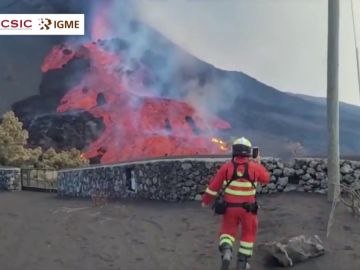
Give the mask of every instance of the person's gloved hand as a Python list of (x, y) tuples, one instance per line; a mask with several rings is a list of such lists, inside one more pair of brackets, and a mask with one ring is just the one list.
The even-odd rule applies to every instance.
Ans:
[(201, 204), (201, 207), (205, 208), (209, 205), (206, 205), (203, 201)]
[(261, 162), (260, 151), (258, 155), (254, 160), (253, 158), (253, 160), (258, 163), (260, 164)]

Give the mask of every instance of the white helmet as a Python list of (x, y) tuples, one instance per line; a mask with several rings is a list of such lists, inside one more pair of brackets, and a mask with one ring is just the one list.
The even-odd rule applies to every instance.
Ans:
[(252, 145), (250, 141), (244, 137), (242, 137), (235, 140), (232, 145), (232, 150), (233, 156), (241, 156), (250, 157), (252, 152)]

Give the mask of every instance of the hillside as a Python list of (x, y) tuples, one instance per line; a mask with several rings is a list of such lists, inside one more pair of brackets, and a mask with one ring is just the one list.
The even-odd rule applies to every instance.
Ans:
[[(218, 131), (213, 134), (228, 141), (239, 136), (249, 136), (256, 145), (261, 147), (263, 155), (272, 155), (288, 158), (298, 143), (303, 147), (307, 155), (323, 155), (326, 151), (326, 104), (316, 98), (299, 96), (282, 92), (256, 80), (241, 72), (221, 70), (192, 56), (151, 28), (137, 21), (127, 21), (129, 32), (117, 39), (98, 40), (96, 45), (107, 50), (116, 50), (121, 56), (125, 56), (138, 65), (125, 64), (128, 74), (137, 73), (139, 65), (152, 73), (149, 79), (141, 81), (148, 95), (155, 97), (187, 102), (207, 116), (215, 115), (230, 123), (232, 128)], [(11, 73), (13, 63), (22, 68), (18, 70), (18, 75), (6, 75), (0, 79), (0, 85), (6, 98), (1, 99), (0, 108), (2, 112), (12, 107), (30, 131), (30, 144), (57, 148), (76, 147), (83, 150), (104, 132), (104, 126), (100, 119), (88, 112), (80, 112), (70, 111), (62, 113), (55, 112), (62, 99), (74, 85), (81, 81), (89, 65), (87, 60), (77, 58), (70, 61), (61, 68), (40, 73), (40, 65), (53, 44), (59, 44), (61, 40), (51, 38), (47, 39), (31, 37), (31, 45), (19, 55), (17, 46), (30, 38), (19, 37), (3, 43), (2, 53), (6, 56), (0, 67), (6, 74)], [(341, 103), (341, 150), (344, 155), (357, 155), (360, 151), (360, 143), (357, 139), (360, 134), (360, 108)], [(37, 47), (42, 49), (37, 53), (33, 53)]]

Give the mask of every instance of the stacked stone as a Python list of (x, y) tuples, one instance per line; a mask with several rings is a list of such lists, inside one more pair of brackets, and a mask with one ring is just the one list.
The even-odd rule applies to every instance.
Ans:
[[(162, 161), (136, 165), (134, 168), (135, 178), (138, 184), (136, 193), (132, 193), (133, 196), (141, 198), (150, 199), (172, 201), (183, 201), (196, 199), (205, 190), (210, 178), (214, 175), (223, 162), (208, 162), (192, 160), (188, 161), (175, 160), (173, 161)], [(126, 197), (130, 194), (118, 194)]]
[(340, 168), (341, 176), (341, 180), (342, 184), (346, 185), (350, 185), (348, 186), (355, 184), (355, 183), (360, 184), (360, 162), (358, 161), (341, 161), (341, 170)]
[[(296, 169), (296, 173), (299, 178), (299, 182), (298, 187), (299, 191), (314, 192), (324, 194), (327, 192), (328, 188), (327, 167), (326, 160), (320, 159), (299, 159), (295, 161), (294, 169)], [(360, 162), (350, 161), (346, 161), (342, 160), (340, 169), (341, 175), (341, 183), (345, 185), (351, 185), (356, 182), (360, 183)]]
[(150, 198), (171, 201), (180, 201), (193, 199), (196, 195), (196, 189), (199, 184), (200, 186), (201, 180), (200, 173), (202, 172), (202, 168), (191, 162), (185, 162), (176, 161), (172, 162), (161, 162), (148, 164), (141, 170), (140, 168), (139, 176), (143, 178), (145, 183), (139, 185), (139, 192), (142, 197), (149, 197), (146, 193), (150, 193)]
[(266, 168), (269, 172), (271, 176), (270, 183), (267, 185), (261, 185), (259, 184), (257, 188), (257, 192), (263, 194), (268, 194), (278, 192), (288, 191), (289, 178), (295, 176), (295, 170), (292, 168), (286, 166), (280, 159), (272, 158), (267, 158), (262, 160), (262, 163)]
[(20, 190), (21, 188), (20, 169), (14, 168), (0, 168), (0, 190), (5, 190), (9, 191)]
[[(89, 197), (94, 193), (102, 193), (114, 198), (138, 198), (158, 200), (173, 201), (199, 200), (210, 180), (224, 162), (228, 160), (223, 158), (195, 159), (183, 159), (163, 160), (95, 167), (62, 171), (58, 175), (58, 192), (60, 196), (83, 197)], [(271, 174), (271, 179), (269, 185), (258, 185), (257, 189), (258, 193), (265, 194), (293, 191), (314, 192), (323, 194), (327, 193), (327, 168), (325, 160), (319, 159), (297, 159), (291, 164), (286, 164), (275, 158), (268, 158), (261, 160), (263, 164)], [(341, 179), (343, 184), (350, 185), (356, 182), (360, 183), (360, 162), (341, 161)], [(136, 182), (136, 190), (129, 189), (129, 170)]]
[(324, 194), (327, 192), (328, 185), (327, 184), (328, 180), (327, 179), (327, 168), (326, 161), (322, 159), (295, 159), (294, 169), (296, 170), (296, 176), (299, 178), (298, 191), (313, 192)]
[[(199, 197), (204, 191), (210, 179), (225, 161), (199, 161), (195, 160), (180, 160), (162, 161), (143, 163), (110, 166), (79, 169), (74, 170), (60, 171), (58, 175), (58, 196), (83, 197), (89, 197), (95, 193), (105, 193), (113, 198), (137, 198), (172, 201), (178, 201), (193, 200)], [(129, 190), (129, 176), (127, 171), (133, 171), (136, 182), (136, 190)]]

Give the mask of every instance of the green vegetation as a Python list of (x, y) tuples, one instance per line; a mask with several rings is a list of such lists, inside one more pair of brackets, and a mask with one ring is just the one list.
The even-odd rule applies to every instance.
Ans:
[(38, 163), (38, 167), (48, 169), (55, 169), (74, 168), (84, 166), (89, 164), (88, 160), (82, 156), (81, 152), (78, 150), (74, 148), (68, 151), (66, 151), (56, 152), (53, 148), (49, 148), (49, 149), (43, 152)]
[(57, 152), (52, 148), (45, 150), (45, 151), (39, 147), (34, 149), (27, 147), (27, 141), (29, 136), (28, 132), (24, 129), (21, 121), (17, 118), (13, 112), (6, 112), (3, 116), (0, 126), (0, 165), (21, 167), (24, 168), (61, 169), (78, 167), (88, 165), (89, 161), (81, 155), (80, 151), (76, 149), (72, 149), (68, 151), (63, 151)]

